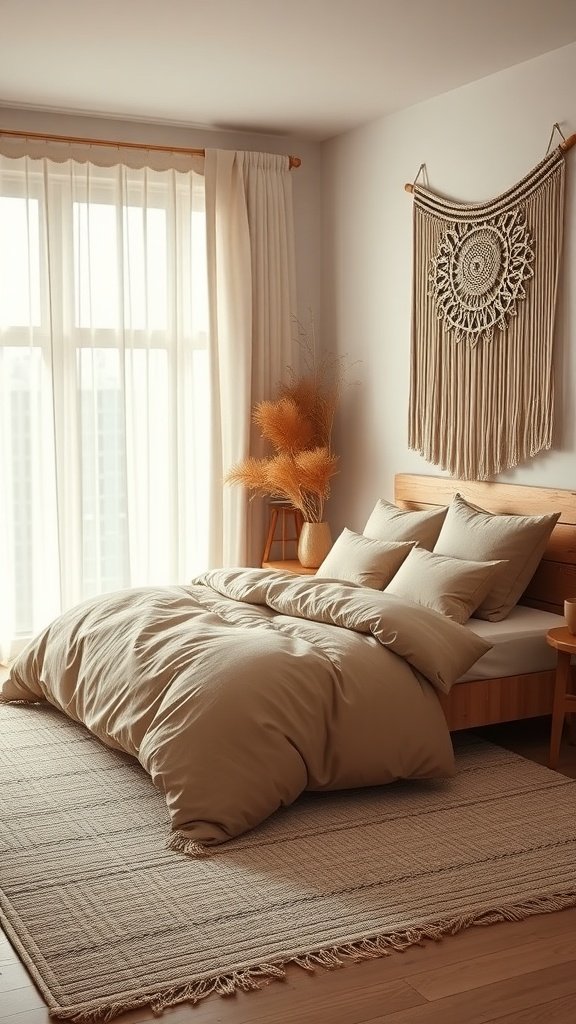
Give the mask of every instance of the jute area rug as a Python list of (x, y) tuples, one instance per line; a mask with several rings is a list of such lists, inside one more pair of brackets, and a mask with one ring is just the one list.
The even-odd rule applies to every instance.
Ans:
[(473, 925), (520, 918), (576, 905), (576, 782), (474, 738), (458, 749), (458, 776), (446, 782), (400, 783), (374, 790), (308, 796), (255, 831), (199, 860), (165, 849), (169, 826), (165, 804), (138, 763), (103, 747), (84, 730), (47, 706), (0, 706), (0, 919), (54, 1015), (78, 1022), (107, 1021), (129, 1008), (149, 1006), (156, 1012), (180, 1002), (256, 988), (281, 975), (289, 962), (312, 970), (381, 955)]

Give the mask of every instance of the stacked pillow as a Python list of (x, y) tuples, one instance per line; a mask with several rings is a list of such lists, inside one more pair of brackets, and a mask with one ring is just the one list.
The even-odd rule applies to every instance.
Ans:
[(414, 511), (404, 510), (380, 498), (376, 504), (367, 522), (363, 532), (364, 536), (382, 541), (413, 541), (423, 548), (432, 551), (440, 533), (448, 508), (444, 507), (427, 511)]
[(491, 513), (468, 502), (460, 494), (456, 494), (449, 508), (434, 549), (435, 553), (458, 558), (471, 558), (481, 561), (492, 559), (506, 560), (508, 564), (505, 571), (498, 574), (475, 612), (476, 617), (496, 621), (504, 619), (516, 604), (532, 578), (544, 553), (552, 531), (561, 513), (538, 516), (528, 516)]
[(329, 553), (316, 572), (316, 578), (328, 578), (351, 582), (374, 589), (383, 590), (392, 579), (403, 562), (414, 546), (414, 542), (382, 542), (359, 535), (345, 528), (337, 539)]
[(485, 598), (493, 584), (494, 577), (508, 564), (502, 560), (473, 561), (437, 554), (415, 547), (384, 591), (433, 609), (464, 625)]
[(532, 578), (545, 550), (551, 533), (559, 517), (559, 513), (537, 516), (494, 514), (472, 504), (457, 493), (450, 506), (426, 511), (403, 510), (380, 498), (367, 521), (362, 537), (345, 528), (315, 576), (347, 581), (387, 592), (433, 609), (462, 624), (472, 615), (496, 622), (505, 618), (516, 604)]

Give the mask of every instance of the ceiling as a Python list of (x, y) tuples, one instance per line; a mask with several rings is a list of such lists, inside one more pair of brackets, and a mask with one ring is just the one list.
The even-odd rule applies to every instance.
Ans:
[(321, 140), (570, 43), (576, 40), (576, 0), (95, 0), (0, 0), (0, 105), (18, 107), (282, 135)]

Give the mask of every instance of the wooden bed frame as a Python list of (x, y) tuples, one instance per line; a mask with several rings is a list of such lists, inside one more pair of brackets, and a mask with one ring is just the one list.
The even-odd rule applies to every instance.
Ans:
[[(476, 481), (463, 481), (440, 477), (400, 474), (395, 477), (394, 500), (398, 506), (408, 509), (428, 509), (449, 504), (456, 492), (490, 512), (533, 515), (561, 512), (560, 519), (554, 529), (540, 565), (519, 603), (562, 615), (564, 598), (576, 595), (576, 492), (568, 490)], [(551, 714), (554, 679), (554, 670), (459, 683), (441, 701), (451, 731)]]

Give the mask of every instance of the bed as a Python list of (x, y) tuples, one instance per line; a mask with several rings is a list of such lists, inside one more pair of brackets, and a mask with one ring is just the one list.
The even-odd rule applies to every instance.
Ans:
[[(186, 586), (138, 588), (93, 598), (59, 616), (21, 652), (0, 692), (2, 701), (49, 702), (109, 746), (137, 758), (165, 798), (173, 826), (168, 846), (189, 856), (205, 856), (209, 848), (247, 832), (281, 807), (290, 805), (304, 790), (322, 791), (380, 785), (402, 778), (440, 778), (454, 774), (454, 752), (436, 692), (447, 690), (490, 646), (446, 616), (362, 585), (260, 569), (210, 570)], [(394, 558), (405, 545), (393, 545)]]
[[(563, 603), (565, 598), (576, 595), (576, 491), (499, 483), (461, 481), (443, 477), (406, 474), (397, 474), (394, 483), (394, 501), (399, 507), (414, 510), (424, 510), (449, 504), (456, 493), (491, 512), (526, 515), (537, 515), (560, 512), (560, 518), (553, 530), (541, 563), (520, 601), (521, 606), (541, 611), (551, 616), (562, 616), (555, 621), (552, 617), (542, 620), (542, 632), (554, 625), (563, 625)], [(451, 731), (551, 714), (552, 709), (555, 655), (549, 651), (550, 667), (537, 671), (521, 671), (509, 675), (460, 681), (447, 695), (438, 695)]]
[[(511, 621), (479, 624), (482, 618), (504, 618), (516, 602), (546, 547), (545, 556), (522, 601), (550, 616), (560, 613), (564, 596), (575, 592), (576, 498), (571, 492), (400, 475), (395, 481), (395, 500), (377, 513), (401, 522), (399, 528), (437, 536), (427, 549), (423, 536), (382, 540), (344, 530), (314, 577), (262, 569), (232, 568), (207, 571), (185, 586), (139, 588), (96, 597), (64, 613), (37, 636), (19, 656), (0, 692), (4, 701), (50, 702), (105, 743), (138, 759), (165, 797), (173, 826), (168, 846), (185, 854), (205, 856), (209, 848), (245, 833), (304, 792), (380, 785), (400, 779), (443, 778), (455, 770), (449, 731), (550, 712), (553, 669), (480, 679), (467, 677), (495, 645), (482, 632), (496, 628), (509, 633)], [(461, 504), (476, 523), (487, 517), (481, 532), (524, 530), (519, 560), (502, 554), (468, 560), (469, 521), (459, 536), (465, 552), (450, 558), (440, 549), (453, 528)], [(531, 513), (529, 523), (511, 525), (489, 512)], [(437, 589), (431, 605), (414, 595), (420, 584), (428, 588), (435, 577)], [(466, 585), (454, 595), (444, 576), (446, 568)], [(531, 547), (534, 528), (540, 540)]]

